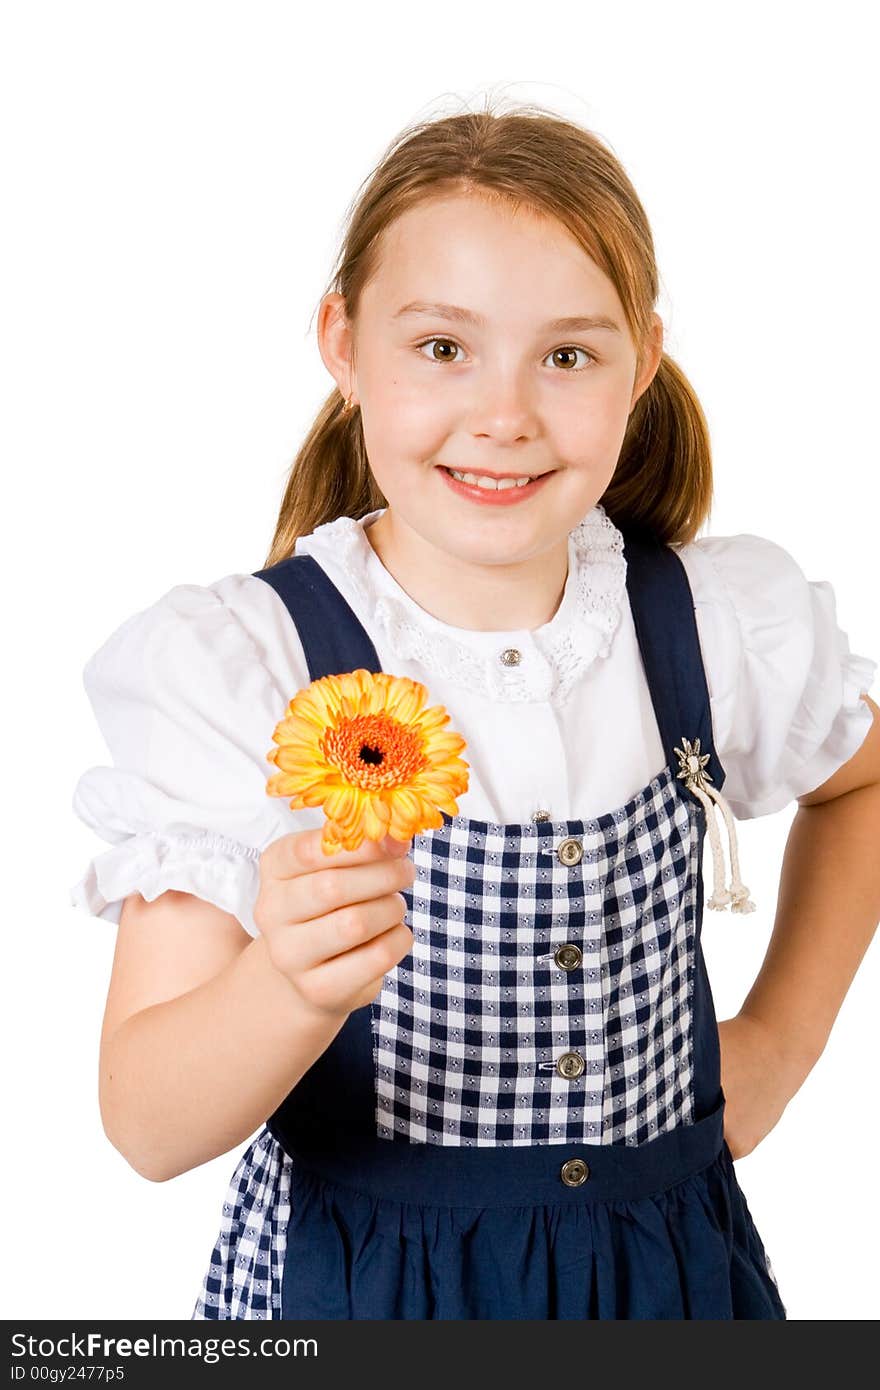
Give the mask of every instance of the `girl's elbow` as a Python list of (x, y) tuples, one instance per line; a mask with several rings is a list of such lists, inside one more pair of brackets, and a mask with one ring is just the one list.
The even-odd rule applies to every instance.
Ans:
[(105, 1135), (111, 1145), (124, 1160), (128, 1166), (140, 1176), (151, 1182), (159, 1183), (167, 1181), (174, 1175), (156, 1167), (149, 1157), (142, 1154), (133, 1146), (119, 1137), (107, 1122), (102, 1114), (102, 1122)]
[(134, 1141), (131, 1136), (120, 1123), (118, 1114), (108, 1105), (105, 1093), (101, 1088), (99, 1095), (99, 1107), (103, 1131), (110, 1144), (132, 1169), (140, 1176), (152, 1182), (164, 1182), (176, 1175), (156, 1165), (155, 1156), (144, 1152), (143, 1146)]
[(172, 1158), (170, 1162), (167, 1154), (163, 1159), (155, 1145), (150, 1146), (129, 1136), (124, 1140), (105, 1126), (105, 1132), (109, 1141), (129, 1166), (141, 1177), (152, 1183), (166, 1183), (182, 1175), (199, 1164), (182, 1164)]

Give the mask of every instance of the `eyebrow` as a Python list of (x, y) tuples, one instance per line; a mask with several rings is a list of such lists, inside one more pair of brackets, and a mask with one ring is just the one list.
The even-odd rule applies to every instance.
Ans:
[[(468, 309), (449, 304), (436, 302), (411, 301), (400, 308), (392, 317), (396, 319), (407, 315), (428, 314), (481, 327), (487, 326), (484, 317)], [(582, 331), (601, 329), (620, 334), (622, 330), (614, 320), (608, 317), (599, 315), (579, 315), (558, 318), (550, 321), (544, 325), (544, 330), (553, 332)]]

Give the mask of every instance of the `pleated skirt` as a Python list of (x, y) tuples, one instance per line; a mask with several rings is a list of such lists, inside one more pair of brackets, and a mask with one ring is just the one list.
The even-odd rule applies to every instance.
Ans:
[(577, 1203), (546, 1201), (471, 1206), (405, 1200), (359, 1188), (356, 1165), (350, 1179), (341, 1182), (293, 1160), (265, 1127), (242, 1154), (223, 1203), (219, 1232), (192, 1316), (198, 1319), (647, 1319), (785, 1319), (786, 1313), (765, 1249), (737, 1180), (726, 1142), (701, 1170), (647, 1195)]

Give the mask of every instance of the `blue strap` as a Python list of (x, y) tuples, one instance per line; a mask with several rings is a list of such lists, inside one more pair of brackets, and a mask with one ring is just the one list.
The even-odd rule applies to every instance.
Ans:
[(304, 649), (311, 680), (364, 668), (377, 674), (382, 669), (373, 642), (347, 601), (313, 556), (290, 556), (272, 566), (256, 572), (254, 576), (262, 579), (275, 589), (287, 608), (298, 632)]
[(705, 769), (710, 775), (713, 787), (720, 791), (726, 774), (715, 750), (709, 694), (698, 634), (692, 593), (683, 562), (674, 550), (647, 534), (624, 531), (624, 553), (627, 563), (627, 588), (638, 642), (667, 763), (677, 769), (679, 761), (674, 748), (682, 748), (682, 738), (700, 742), (700, 755), (710, 754)]

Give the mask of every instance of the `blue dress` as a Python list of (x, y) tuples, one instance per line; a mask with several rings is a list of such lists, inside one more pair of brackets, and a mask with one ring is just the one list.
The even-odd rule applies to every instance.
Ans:
[[(414, 884), (405, 893), (413, 950), (385, 977), (379, 998), (354, 1012), (243, 1154), (224, 1205), (222, 1226), (193, 1316), (315, 1319), (785, 1319), (786, 1311), (724, 1140), (718, 1029), (702, 951), (704, 806), (683, 777), (683, 741), (700, 750), (717, 791), (725, 776), (713, 747), (709, 700), (688, 579), (675, 552), (641, 532), (624, 530), (627, 591), (667, 765), (625, 804), (591, 819), (557, 821), (540, 812), (530, 822), (500, 824), (444, 814), (442, 827), (413, 837)], [(303, 643), (311, 679), (358, 669), (381, 670), (374, 646), (361, 623), (314, 557), (300, 554), (256, 573), (282, 596)], [(613, 731), (585, 730), (580, 756), (613, 756)]]

